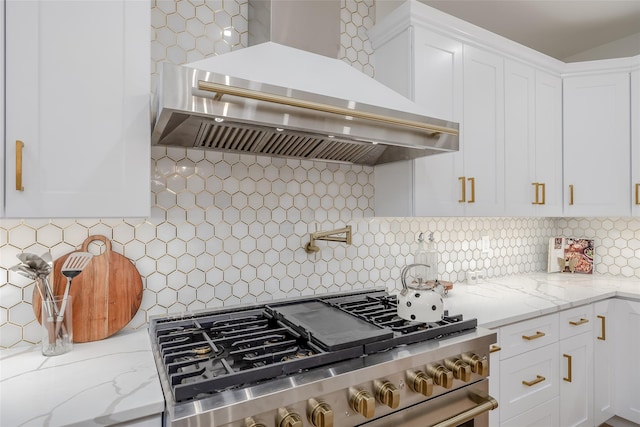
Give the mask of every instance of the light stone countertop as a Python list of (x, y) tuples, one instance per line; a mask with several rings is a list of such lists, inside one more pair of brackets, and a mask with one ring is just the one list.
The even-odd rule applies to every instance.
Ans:
[[(164, 400), (152, 353), (148, 330), (121, 332), (104, 340), (91, 343), (76, 344), (70, 353), (47, 358), (41, 355), (40, 346), (23, 347), (0, 351), (0, 426), (48, 426), (71, 425), (81, 426), (110, 425), (135, 420), (161, 413), (164, 408)], [(640, 280), (564, 273), (534, 273), (486, 280), (474, 285), (456, 283), (443, 302), (451, 315), (462, 314), (465, 319), (477, 318), (479, 327), (493, 328), (612, 297), (628, 298), (640, 301)]]
[(49, 357), (42, 356), (40, 345), (0, 350), (0, 426), (6, 427), (29, 426), (100, 426), (117, 424), (161, 414), (164, 410), (164, 399), (152, 352), (147, 329), (129, 332), (122, 331), (102, 341), (75, 344), (70, 352), (61, 355)]
[(614, 277), (564, 273), (534, 273), (529, 274), (488, 279), (476, 284), (457, 283), (444, 299), (444, 307), (451, 315), (462, 314), (465, 319), (476, 318), (479, 326), (491, 329), (512, 323), (614, 297), (626, 298), (640, 300), (640, 280)]

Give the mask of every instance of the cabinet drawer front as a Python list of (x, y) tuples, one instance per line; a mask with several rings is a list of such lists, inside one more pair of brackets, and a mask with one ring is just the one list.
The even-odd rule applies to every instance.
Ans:
[(500, 420), (507, 420), (523, 413), (559, 395), (560, 387), (558, 380), (559, 370), (559, 343), (555, 343), (505, 360), (500, 360)]
[(552, 314), (506, 326), (500, 328), (500, 345), (502, 349), (500, 352), (500, 359), (503, 360), (514, 356), (558, 341), (559, 330), (558, 329), (558, 314)]
[(592, 331), (593, 327), (593, 305), (587, 305), (566, 310), (559, 313), (559, 321), (560, 339), (563, 339), (574, 336), (581, 333)]
[(523, 413), (559, 395), (559, 343), (555, 343), (500, 362), (500, 408), (501, 420), (506, 420)]
[(556, 398), (536, 407), (520, 415), (501, 423), (500, 427), (556, 427), (560, 426), (559, 421), (559, 398)]

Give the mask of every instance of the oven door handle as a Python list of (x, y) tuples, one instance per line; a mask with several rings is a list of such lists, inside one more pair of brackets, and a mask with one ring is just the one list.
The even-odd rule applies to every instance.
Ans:
[(489, 395), (482, 395), (473, 391), (469, 391), (470, 398), (478, 405), (470, 409), (455, 415), (448, 419), (431, 426), (432, 427), (455, 427), (475, 418), (484, 413), (497, 408), (498, 404), (497, 400)]

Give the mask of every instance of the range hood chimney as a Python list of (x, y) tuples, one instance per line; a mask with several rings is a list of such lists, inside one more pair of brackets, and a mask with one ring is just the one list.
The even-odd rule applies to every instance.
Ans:
[(249, 47), (181, 66), (162, 63), (161, 78), (156, 92), (157, 114), (152, 135), (152, 144), (207, 149), (240, 153), (370, 165), (411, 159), (428, 155), (458, 150), (458, 124), (429, 117), (423, 108), (338, 59), (340, 28), (340, 0), (249, 0)]
[(341, 0), (248, 0), (248, 7), (249, 20), (248, 24), (249, 36), (249, 47), (266, 42), (272, 42), (337, 59), (340, 47), (340, 22)]

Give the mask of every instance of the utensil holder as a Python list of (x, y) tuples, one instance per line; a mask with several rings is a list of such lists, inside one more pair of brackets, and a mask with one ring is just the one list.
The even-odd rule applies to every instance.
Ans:
[(42, 301), (42, 315), (41, 319), (42, 331), (42, 354), (46, 356), (53, 356), (65, 353), (72, 349), (73, 341), (72, 302), (72, 298), (69, 294), (66, 299), (62, 297), (58, 297), (51, 299), (46, 299)]

